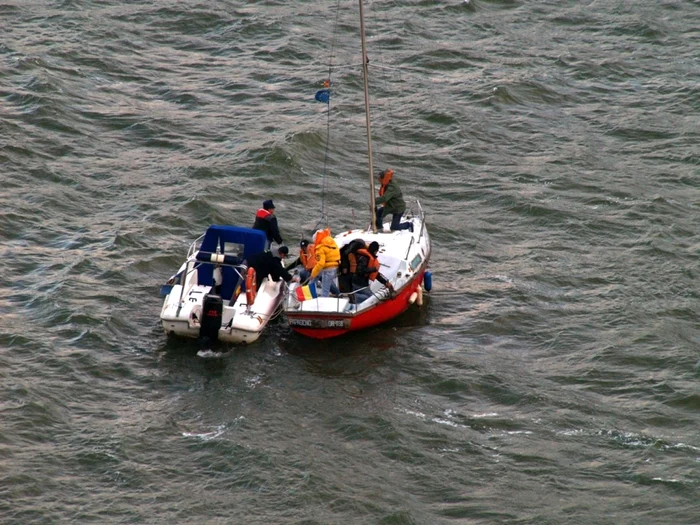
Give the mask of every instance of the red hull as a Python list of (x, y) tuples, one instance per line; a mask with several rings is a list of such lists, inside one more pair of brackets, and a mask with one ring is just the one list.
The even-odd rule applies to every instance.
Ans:
[(347, 333), (372, 327), (390, 320), (404, 312), (410, 305), (409, 299), (421, 284), (426, 270), (427, 263), (414, 277), (394, 298), (383, 301), (372, 308), (356, 314), (324, 313), (301, 312), (297, 313), (287, 312), (289, 323), (292, 329), (299, 334), (316, 339), (327, 339), (343, 335)]

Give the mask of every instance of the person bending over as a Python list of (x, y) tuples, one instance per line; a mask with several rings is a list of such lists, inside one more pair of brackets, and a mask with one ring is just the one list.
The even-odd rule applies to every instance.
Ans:
[(371, 281), (377, 280), (387, 288), (392, 294), (394, 290), (392, 284), (379, 271), (380, 265), (377, 256), (379, 245), (375, 240), (366, 248), (361, 248), (356, 251), (357, 262), (357, 266), (352, 282), (355, 300), (355, 304), (360, 304), (374, 294), (369, 288)]
[(279, 255), (275, 256), (272, 252), (268, 251), (259, 252), (250, 256), (247, 260), (247, 266), (255, 269), (256, 275), (256, 290), (258, 290), (264, 278), (270, 275), (273, 281), (277, 282), (281, 279), (288, 283), (292, 280), (292, 277), (282, 264), (282, 259), (286, 258), (288, 254), (288, 248), (285, 246), (280, 246), (277, 250)]

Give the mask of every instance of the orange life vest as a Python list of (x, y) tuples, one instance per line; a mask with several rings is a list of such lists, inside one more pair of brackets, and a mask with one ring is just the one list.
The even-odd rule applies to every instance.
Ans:
[(356, 253), (349, 253), (348, 256), (348, 263), (349, 265), (348, 270), (350, 274), (354, 274), (356, 272), (357, 266), (357, 258)]
[(273, 214), (269, 211), (262, 208), (256, 212), (256, 218), (265, 219), (271, 215)]
[(372, 255), (367, 249), (363, 248), (357, 250), (357, 255), (360, 256), (360, 255), (368, 257), (368, 262), (367, 269), (372, 269), (375, 270), (368, 275), (369, 280), (375, 280), (379, 273), (379, 264), (377, 258)]
[(392, 179), (394, 173), (392, 169), (387, 169), (384, 173), (383, 177), (381, 180), (381, 186), (379, 190), (379, 196), (383, 196), (389, 183)]
[(316, 263), (315, 254), (315, 245), (310, 243), (304, 251), (304, 249), (300, 250), (299, 258), (303, 266), (307, 270), (312, 270)]

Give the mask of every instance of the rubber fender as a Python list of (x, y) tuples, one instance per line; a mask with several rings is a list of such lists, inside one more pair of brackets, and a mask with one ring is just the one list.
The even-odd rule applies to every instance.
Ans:
[(423, 283), (424, 285), (425, 290), (429, 292), (432, 288), (432, 272), (429, 270), (427, 270), (424, 275)]

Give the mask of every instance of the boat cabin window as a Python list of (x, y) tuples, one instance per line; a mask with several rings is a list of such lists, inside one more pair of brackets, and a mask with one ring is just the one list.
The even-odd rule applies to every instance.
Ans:
[(234, 255), (240, 258), (244, 258), (244, 244), (238, 243), (228, 242), (224, 242), (224, 253), (227, 255)]

